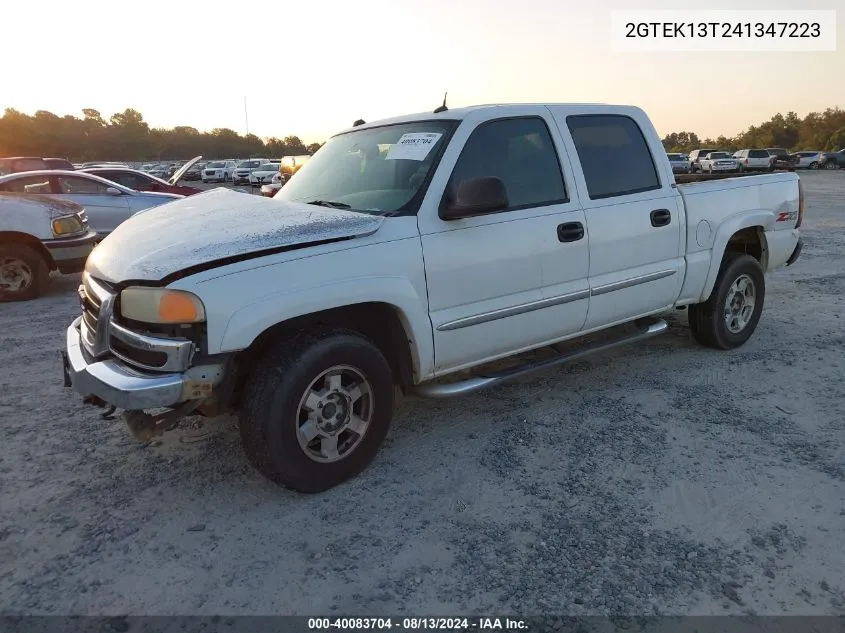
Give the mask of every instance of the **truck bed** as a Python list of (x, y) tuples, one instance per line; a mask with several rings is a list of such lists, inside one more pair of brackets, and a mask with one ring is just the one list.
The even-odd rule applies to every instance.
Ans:
[(711, 180), (720, 180), (730, 178), (735, 178), (757, 176), (776, 173), (789, 173), (795, 170), (791, 170), (778, 169), (771, 171), (737, 172), (705, 174), (703, 173), (689, 174), (675, 174), (675, 182), (680, 185)]

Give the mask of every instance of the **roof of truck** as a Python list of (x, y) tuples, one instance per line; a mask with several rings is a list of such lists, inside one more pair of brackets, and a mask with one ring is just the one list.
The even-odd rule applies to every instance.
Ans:
[(438, 113), (431, 111), (409, 114), (378, 120), (370, 121), (358, 126), (352, 126), (337, 133), (340, 134), (364, 128), (381, 126), (396, 123), (426, 120), (461, 120), (473, 113), (482, 110), (500, 109), (504, 111), (511, 109), (523, 107), (551, 107), (560, 106), (591, 110), (598, 112), (610, 110), (618, 112), (628, 110), (639, 110), (636, 106), (599, 103), (583, 103), (569, 102), (567, 103), (505, 103), (483, 104), (451, 109)]

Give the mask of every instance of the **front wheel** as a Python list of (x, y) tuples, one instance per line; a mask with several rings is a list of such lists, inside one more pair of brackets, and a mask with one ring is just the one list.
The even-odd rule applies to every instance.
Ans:
[(829, 170), (839, 169), (839, 165), (837, 162), (829, 161), (825, 163), (825, 168)]
[(750, 338), (757, 326), (761, 315), (765, 296), (765, 281), (763, 271), (759, 262), (751, 256), (738, 253), (726, 253), (713, 289), (707, 302), (690, 306), (689, 313), (689, 326), (694, 339), (704, 346), (722, 350), (732, 349), (741, 346)]
[(245, 388), (239, 419), (240, 433), (246, 454), (253, 465), (272, 481), (301, 492), (322, 492), (357, 475), (372, 462), (387, 433), (392, 416), (394, 392), (391, 368), (381, 351), (370, 341), (356, 332), (340, 329), (326, 329), (300, 333), (273, 346), (254, 368)]
[(49, 278), (49, 270), (44, 259), (30, 247), (22, 244), (12, 243), (0, 244), (0, 301), (21, 301), (33, 299), (40, 296)]
[(813, 170), (818, 169), (818, 162), (814, 161), (815, 162), (811, 162), (808, 166), (809, 169)]

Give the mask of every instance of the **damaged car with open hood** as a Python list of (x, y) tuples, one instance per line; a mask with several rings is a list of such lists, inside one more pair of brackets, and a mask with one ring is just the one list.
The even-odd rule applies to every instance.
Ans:
[(374, 459), (387, 433), (398, 391), (436, 398), (459, 396), (667, 332), (663, 313), (686, 309), (693, 338), (705, 347), (726, 350), (744, 345), (756, 328), (763, 309), (766, 273), (794, 263), (800, 255), (804, 200), (798, 174), (776, 171), (759, 175), (689, 176), (677, 183), (661, 140), (645, 113), (637, 107), (577, 104), (494, 105), (448, 110), (445, 105), (436, 111), (357, 125), (334, 136), (271, 199), (218, 188), (133, 215), (96, 247), (88, 259), (79, 292), (81, 315), (68, 327), (62, 366), (65, 382), (91, 405), (118, 407), (134, 436), (144, 441), (174, 428), (183, 416), (237, 413), (243, 447), (250, 462), (270, 480), (303, 492), (320, 492), (356, 476)]

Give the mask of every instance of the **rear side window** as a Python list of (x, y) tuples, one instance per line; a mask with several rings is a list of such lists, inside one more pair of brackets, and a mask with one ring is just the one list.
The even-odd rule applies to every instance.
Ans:
[(572, 136), (585, 178), (590, 199), (599, 199), (659, 189), (660, 184), (653, 158), (641, 130), (635, 121), (629, 117), (621, 115), (575, 115), (567, 117), (567, 125)]
[(456, 164), (445, 195), (452, 197), (461, 181), (482, 177), (496, 177), (504, 183), (509, 202), (508, 210), (565, 202), (567, 197), (560, 165), (548, 128), (540, 117), (520, 118), (496, 120), (484, 123), (474, 130), (467, 141)]
[(52, 190), (49, 176), (43, 175), (35, 176), (24, 176), (10, 180), (9, 182), (0, 185), (0, 190), (11, 192), (37, 194), (50, 194)]

